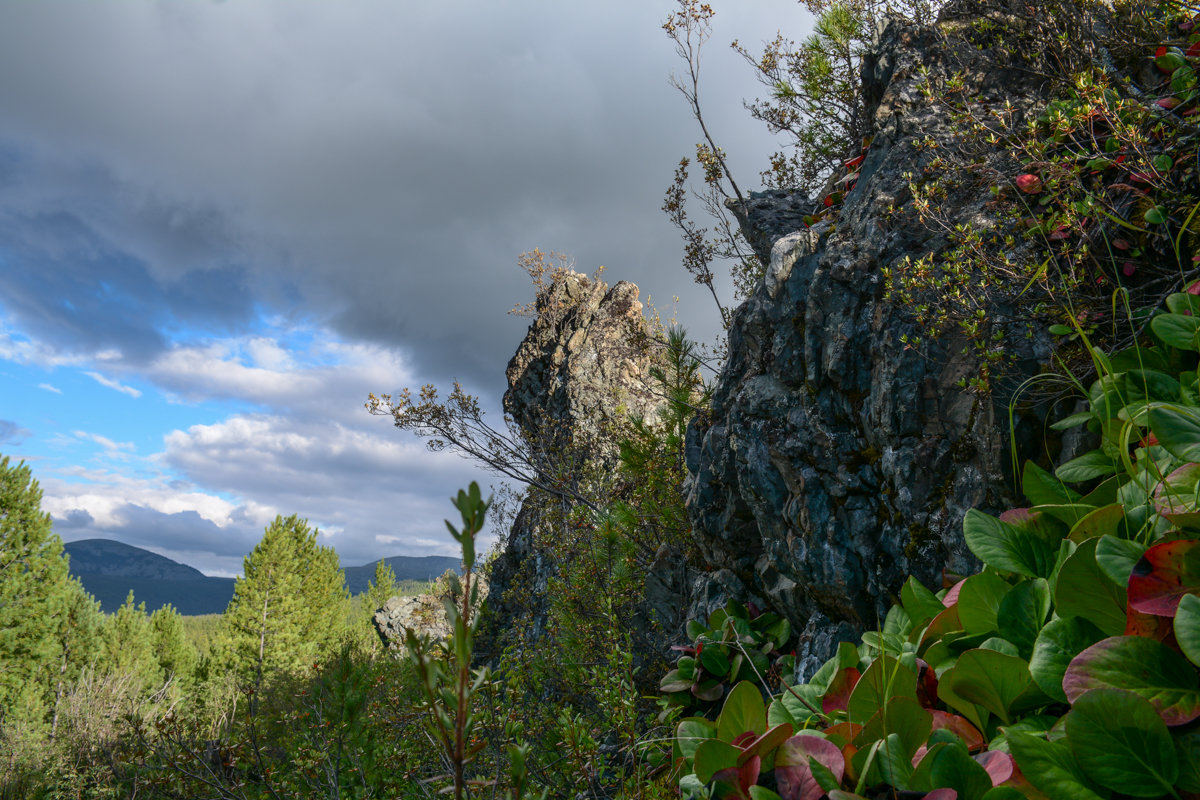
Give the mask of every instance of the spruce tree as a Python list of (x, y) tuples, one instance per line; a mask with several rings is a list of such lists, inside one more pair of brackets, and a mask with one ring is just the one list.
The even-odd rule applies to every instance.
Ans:
[(222, 619), (222, 643), (226, 664), (244, 684), (257, 687), (277, 676), (299, 675), (333, 650), (344, 628), (343, 615), (347, 593), (335, 550), (317, 544), (317, 531), (308, 527), (307, 521), (295, 515), (285, 518), (279, 516), (267, 527), (262, 540), (244, 560), (244, 575), (236, 581), (234, 595)]
[(0, 723), (12, 717), (41, 721), (49, 709), (50, 691), (57, 677), (60, 645), (53, 632), (66, 606), (69, 577), (61, 540), (51, 532), (51, 517), (40, 509), (41, 491), (24, 462), (12, 467), (8, 457), (0, 457)]

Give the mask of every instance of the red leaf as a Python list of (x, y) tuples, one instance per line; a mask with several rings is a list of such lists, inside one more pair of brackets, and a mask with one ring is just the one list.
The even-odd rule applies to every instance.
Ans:
[(1128, 251), (1131, 247), (1131, 243), (1127, 240), (1118, 238), (1113, 240), (1112, 244), (1115, 249), (1122, 251)]
[(1159, 46), (1155, 52), (1155, 57), (1159, 57), (1166, 54), (1167, 50), (1167, 46)]
[(864, 162), (865, 158), (865, 154), (864, 154), (845, 162), (844, 165), (847, 169), (851, 169), (858, 166)]
[(925, 800), (957, 800), (958, 796), (956, 790), (946, 787), (942, 787), (934, 790), (924, 795)]
[(1122, 272), (1125, 277), (1130, 277), (1135, 274), (1136, 270), (1135, 264), (1131, 261), (1125, 261), (1122, 267)]
[(1146, 183), (1151, 181), (1153, 176), (1151, 174), (1143, 172), (1137, 172), (1135, 173), (1130, 173), (1130, 179), (1136, 182)]
[(1011, 755), (1002, 751), (990, 750), (978, 754), (973, 757), (975, 761), (982, 765), (987, 772), (992, 781), (993, 786), (998, 786), (1013, 777), (1015, 764)]
[(932, 709), (936, 706), (938, 699), (937, 691), (938, 685), (938, 680), (935, 670), (922, 659), (917, 659), (918, 669), (917, 700), (923, 707)]
[(1166, 110), (1172, 110), (1181, 104), (1181, 102), (1177, 97), (1171, 96), (1165, 96), (1155, 101), (1155, 105), (1156, 105)]
[(826, 196), (822, 201), (824, 206), (828, 208), (833, 206), (833, 202), (832, 196)]
[(822, 711), (827, 715), (839, 710), (847, 710), (848, 698), (862, 675), (857, 668), (848, 667), (840, 670), (836, 673), (827, 691), (822, 699)]
[(946, 594), (942, 601), (945, 606), (949, 608), (956, 604), (960, 593), (963, 581), (958, 581)]
[(813, 758), (832, 772), (840, 782), (844, 774), (846, 761), (841, 750), (832, 742), (812, 735), (797, 735), (783, 743), (777, 751), (774, 771), (781, 800), (818, 800), (826, 794), (814, 777), (809, 764), (809, 757)]
[[(1195, 295), (1200, 295), (1200, 280), (1199, 280), (1192, 283), (1184, 289), (1185, 293)], [(1200, 255), (1193, 257), (1193, 262), (1200, 261)]]
[(1016, 185), (1019, 190), (1027, 194), (1034, 194), (1039, 193), (1042, 189), (1042, 181), (1039, 176), (1027, 173), (1018, 176), (1015, 180)]
[(1134, 567), (1127, 588), (1130, 607), (1142, 613), (1173, 618), (1182, 596), (1189, 594), (1200, 594), (1200, 540), (1192, 539), (1159, 543), (1150, 547)]
[(1127, 624), (1124, 632), (1125, 636), (1138, 636), (1162, 642), (1178, 651), (1178, 646), (1174, 636), (1173, 621), (1171, 617), (1158, 616), (1139, 612), (1127, 605)]
[(935, 709), (930, 712), (933, 716), (933, 730), (946, 729), (959, 736), (967, 746), (969, 751), (979, 750), (983, 748), (985, 741), (980, 731), (964, 717)]
[[(1200, 57), (1200, 41), (1196, 41), (1190, 46), (1185, 53), (1186, 57), (1196, 58)], [(1190, 29), (1191, 25), (1189, 22), (1184, 24), (1188, 24)]]

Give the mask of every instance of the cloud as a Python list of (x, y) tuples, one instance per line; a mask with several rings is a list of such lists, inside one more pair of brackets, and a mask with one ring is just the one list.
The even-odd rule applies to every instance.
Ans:
[(59, 395), (63, 394), (62, 390), (48, 383), (39, 383), (37, 388), (54, 393)]
[(112, 455), (120, 451), (131, 452), (135, 451), (135, 447), (132, 443), (124, 442), (116, 442), (109, 438), (98, 434), (77, 430), (72, 433), (76, 438), (85, 441), (89, 441), (99, 445)]
[(11, 421), (0, 419), (0, 444), (20, 445), (25, 438), (33, 435), (31, 431)]
[(86, 371), (85, 374), (100, 384), (106, 387), (128, 395), (134, 398), (140, 398), (142, 394), (141, 390), (122, 384), (116, 380), (108, 378), (97, 372), (91, 371)]
[[(529, 285), (515, 265), (516, 254), (535, 246), (572, 252), (584, 270), (607, 264), (613, 277), (632, 279), (661, 300), (681, 293), (700, 334), (718, 331), (717, 316), (679, 268), (678, 237), (657, 209), (674, 165), (698, 138), (693, 120), (666, 80), (680, 66), (658, 26), (672, 4), (632, 0), (588, 5), (536, 2), (514, 6), (365, 2), (292, 5), (128, 3), (82, 7), (65, 17), (38, 3), (0, 6), (0, 243), (0, 297), (10, 318), (60, 355), (114, 349), (133, 362), (150, 362), (172, 347), (171, 330), (203, 328), (223, 337), (251, 334), (261, 311), (304, 316), (346, 338), (404, 350), (423, 377), (443, 382), (455, 376), (498, 393), (502, 370), (525, 327), (503, 311), (529, 299)], [(712, 124), (738, 170), (752, 176), (775, 145), (740, 106), (757, 88), (737, 57), (713, 46), (704, 88)], [(794, 2), (777, 0), (717, 17), (714, 41), (767, 39), (794, 15)], [(54, 70), (28, 71), (49, 48), (58, 54)]]

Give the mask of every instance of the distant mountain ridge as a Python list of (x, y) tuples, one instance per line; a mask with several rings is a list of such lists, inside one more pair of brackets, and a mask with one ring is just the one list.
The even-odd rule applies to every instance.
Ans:
[[(135, 602), (145, 602), (148, 612), (170, 603), (183, 615), (217, 614), (224, 611), (233, 595), (235, 579), (206, 576), (196, 569), (143, 549), (112, 540), (88, 539), (63, 544), (70, 559), (70, 571), (100, 603), (103, 611), (111, 614), (124, 602), (129, 591), (134, 591)], [(449, 569), (460, 570), (461, 564), (457, 558), (436, 556), (418, 557), (397, 556), (384, 559), (392, 568), (398, 580), (432, 580)], [(375, 572), (378, 561), (366, 565), (343, 568), (347, 587), (351, 594), (364, 593)]]

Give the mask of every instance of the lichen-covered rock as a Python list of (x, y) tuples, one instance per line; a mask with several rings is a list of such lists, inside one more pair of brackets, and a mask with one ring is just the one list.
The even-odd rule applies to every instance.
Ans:
[[(1044, 100), (1036, 81), (1016, 70), (977, 68), (973, 46), (926, 27), (891, 21), (863, 69), (876, 132), (856, 186), (847, 194), (836, 224), (789, 225), (808, 202), (804, 198), (780, 193), (756, 195), (748, 212), (739, 208), (744, 231), (770, 266), (755, 293), (735, 312), (730, 332), (728, 361), (717, 385), (711, 414), (692, 424), (688, 442), (689, 512), (704, 557), (791, 619), (801, 636), (799, 670), (807, 674), (830, 654), (838, 641), (877, 626), (908, 573), (939, 589), (943, 569), (965, 573), (976, 565), (960, 533), (963, 516), (972, 506), (994, 511), (1011, 502), (1008, 400), (1012, 384), (995, 385), (990, 396), (973, 393), (959, 384), (977, 373), (977, 359), (954, 331), (913, 350), (900, 337), (915, 334), (910, 309), (885, 301), (883, 269), (949, 249), (946, 239), (916, 222), (909, 183), (931, 159), (929, 141), (952, 146), (957, 135), (949, 106), (921, 91), (924, 81), (945, 78), (952, 69), (966, 76), (966, 95), (1028, 108)], [(1039, 371), (1049, 360), (1050, 342), (1015, 319), (1006, 339), (1016, 379)], [(989, 186), (964, 180), (944, 208), (951, 224), (992, 225)], [(1041, 421), (1037, 408), (1022, 410), (1016, 421), (1019, 447)], [(990, 298), (1003, 321), (1003, 296)]]
[[(413, 596), (396, 596), (391, 598), (380, 608), (375, 611), (372, 620), (377, 633), (386, 649), (402, 647), (408, 630), (437, 639), (443, 639), (452, 633), (445, 616), (444, 599), (451, 598), (458, 604), (463, 597), (452, 592), (453, 581), (449, 575), (444, 575), (435, 582), (432, 593)], [(481, 608), (489, 593), (489, 585), (486, 579), (477, 575), (472, 578), (479, 583), (477, 611)]]

